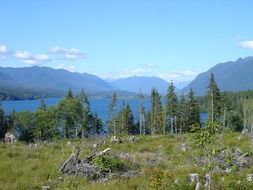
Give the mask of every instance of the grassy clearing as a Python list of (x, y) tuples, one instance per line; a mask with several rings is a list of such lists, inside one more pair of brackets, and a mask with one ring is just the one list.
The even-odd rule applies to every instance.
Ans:
[[(84, 179), (79, 177), (75, 177), (65, 176), (60, 173), (58, 168), (71, 153), (73, 146), (67, 146), (67, 140), (55, 141), (46, 145), (39, 145), (38, 148), (30, 148), (25, 144), (19, 142), (13, 145), (0, 144), (0, 189), (6, 190), (13, 189), (27, 190), (40, 189), (44, 185), (48, 185), (53, 189), (87, 189), (92, 190), (101, 189), (106, 190), (119, 189), (123, 190), (128, 189), (194, 189), (195, 187), (190, 185), (188, 177), (189, 173), (199, 173), (202, 180), (205, 174), (205, 168), (199, 165), (200, 151), (191, 142), (191, 134), (185, 135), (163, 136), (149, 137), (139, 136), (136, 143), (109, 144), (109, 139), (102, 145), (101, 149), (109, 147), (112, 149), (112, 154), (128, 153), (132, 164), (137, 165), (136, 170), (140, 171), (141, 175), (132, 178), (116, 179), (104, 184), (96, 184), (88, 182)], [(246, 175), (253, 172), (253, 168), (249, 166), (239, 171), (232, 171), (228, 174), (218, 172), (213, 174), (213, 189), (253, 189), (253, 183), (246, 181)], [(239, 148), (244, 152), (248, 152), (251, 158), (253, 155), (253, 145), (251, 141), (248, 137), (242, 136), (239, 139), (239, 134), (235, 133), (227, 133), (217, 140), (214, 146), (221, 148), (222, 147)], [(94, 149), (92, 145), (99, 142), (99, 139), (88, 139), (84, 140), (74, 140), (71, 142), (81, 149), (81, 158), (92, 152)], [(180, 147), (183, 142), (187, 143), (187, 151), (183, 152)]]

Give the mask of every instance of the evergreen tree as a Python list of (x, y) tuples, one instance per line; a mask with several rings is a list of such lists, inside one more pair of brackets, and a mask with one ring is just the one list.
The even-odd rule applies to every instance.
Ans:
[(46, 111), (47, 107), (45, 103), (43, 98), (41, 99), (40, 100), (40, 104), (38, 109), (42, 111)]
[(166, 123), (167, 125), (165, 126), (167, 130), (168, 127), (169, 125), (170, 129), (171, 133), (177, 132), (177, 116), (178, 110), (177, 101), (177, 97), (175, 93), (175, 88), (173, 84), (173, 82), (171, 82), (169, 86), (168, 91), (166, 97)]
[(223, 128), (226, 128), (226, 126), (228, 122), (229, 117), (231, 108), (230, 105), (230, 103), (228, 101), (228, 93), (224, 92), (221, 96), (222, 107), (223, 117), (222, 115), (223, 124)]
[(157, 90), (154, 87), (151, 92), (151, 103), (150, 118), (150, 122), (149, 127), (150, 125), (150, 131), (152, 135), (159, 134), (161, 134), (163, 130), (162, 131), (163, 123), (163, 110), (161, 101), (161, 97)]
[(120, 108), (119, 113), (117, 119), (117, 126), (118, 130), (117, 133), (119, 134), (123, 134), (123, 133), (127, 134), (126, 125), (126, 106), (124, 100), (123, 100), (121, 105)]
[(73, 137), (77, 137), (80, 131), (82, 122), (83, 113), (83, 109), (81, 104), (78, 98), (74, 97), (73, 96), (71, 91), (69, 91), (66, 97), (59, 102), (58, 107), (58, 117), (62, 124), (64, 129), (64, 137), (67, 138)]
[(85, 93), (83, 89), (82, 89), (80, 93), (79, 97), (78, 97), (83, 109), (82, 123), (81, 130), (81, 137), (84, 138), (85, 131), (87, 131), (90, 121), (91, 116), (89, 115), (91, 115), (90, 110), (90, 106), (89, 102), (88, 97)]
[(200, 121), (200, 111), (198, 103), (194, 96), (194, 93), (192, 89), (190, 89), (190, 91), (188, 95), (188, 102), (187, 106), (188, 108), (188, 112), (187, 110), (188, 116), (187, 127), (188, 127), (187, 131), (191, 130), (191, 128), (193, 125), (198, 126), (196, 125), (200, 126), (201, 122)]
[(134, 119), (131, 108), (129, 104), (128, 105), (127, 103), (125, 112), (126, 118), (126, 130), (128, 134), (133, 134), (135, 130), (134, 127)]
[(73, 98), (73, 94), (71, 90), (69, 89), (66, 94), (65, 98)]
[(208, 115), (208, 119), (213, 122), (218, 122), (220, 121), (220, 117), (222, 109), (221, 102), (221, 98), (220, 91), (215, 80), (214, 74), (212, 73), (209, 80), (208, 91), (209, 104)]
[(15, 132), (15, 130), (14, 125), (15, 127), (16, 112), (14, 109), (8, 116), (7, 114), (7, 122), (6, 120), (7, 124), (7, 131), (9, 131), (13, 133)]
[(123, 101), (119, 112), (117, 120), (118, 126), (118, 132), (121, 134), (129, 134), (133, 133), (134, 129), (133, 130), (134, 123), (132, 111), (130, 106), (129, 105), (128, 103), (126, 106), (124, 101)]
[(188, 131), (187, 129), (188, 115), (188, 109), (187, 102), (184, 95), (182, 94), (181, 98), (180, 96), (179, 107), (179, 119), (178, 117), (179, 123), (179, 129), (180, 133)]
[(45, 127), (47, 123), (46, 122), (47, 118), (46, 111), (47, 107), (46, 109), (46, 105), (43, 98), (42, 100), (41, 98), (40, 103), (40, 104), (37, 110), (36, 111), (34, 117), (35, 115), (35, 122), (36, 128), (34, 130), (34, 135), (37, 140), (39, 139), (43, 139), (47, 138), (45, 136), (46, 131)]
[(39, 107), (34, 114), (35, 122), (34, 134), (34, 137), (38, 140), (48, 140), (53, 138), (56, 137), (57, 133), (57, 129), (56, 112), (56, 108), (52, 106), (45, 110)]
[(15, 127), (17, 130), (19, 134), (19, 140), (23, 141), (30, 142), (34, 141), (34, 116), (32, 112), (27, 111), (23, 111), (18, 113), (16, 118)]
[(94, 135), (98, 135), (102, 134), (103, 130), (103, 125), (102, 120), (98, 117), (97, 113), (93, 113), (95, 114), (91, 114), (91, 119), (92, 117), (91, 121), (91, 125), (92, 127), (90, 129), (89, 134)]
[(109, 106), (109, 119), (110, 117), (109, 122), (109, 132), (115, 136), (116, 136), (116, 117), (115, 119), (116, 115), (116, 109), (117, 97), (116, 93), (113, 93), (110, 105)]
[(143, 105), (143, 101), (145, 97), (144, 96), (141, 92), (140, 92), (138, 96), (139, 102), (139, 133), (140, 135), (143, 134), (145, 135), (146, 131), (145, 133), (145, 109)]

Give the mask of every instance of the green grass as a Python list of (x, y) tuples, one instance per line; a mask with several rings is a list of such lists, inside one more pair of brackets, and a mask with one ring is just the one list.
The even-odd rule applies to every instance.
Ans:
[[(191, 134), (185, 135), (177, 135), (148, 137), (139, 136), (137, 142), (132, 144), (125, 142), (118, 144), (109, 144), (109, 137), (100, 149), (111, 147), (111, 154), (129, 153), (131, 162), (134, 167), (141, 174), (131, 178), (115, 179), (104, 184), (96, 184), (89, 182), (82, 178), (63, 175), (59, 171), (60, 165), (68, 158), (72, 151), (72, 146), (67, 146), (67, 140), (55, 141), (45, 145), (41, 145), (37, 148), (29, 148), (28, 145), (19, 142), (12, 145), (7, 145), (0, 142), (0, 189), (7, 190), (29, 190), (40, 189), (44, 185), (49, 185), (53, 190), (58, 189), (84, 189), (95, 190), (100, 189), (107, 190), (118, 189), (122, 190), (135, 189), (180, 189), (185, 190), (194, 188), (190, 183), (188, 177), (190, 173), (199, 173), (202, 180), (205, 174), (205, 169), (198, 164), (201, 151), (192, 144), (191, 138)], [(240, 172), (234, 171), (229, 174), (214, 172), (212, 180), (213, 182), (213, 189), (253, 189), (253, 183), (247, 182), (246, 175), (253, 172), (253, 168), (249, 166), (242, 169)], [(217, 139), (214, 146), (221, 148), (239, 148), (244, 152), (248, 152), (252, 158), (253, 152), (253, 148), (252, 143), (248, 137), (243, 136), (238, 140), (239, 133), (228, 133)], [(72, 144), (81, 149), (81, 158), (91, 153), (94, 149), (92, 145), (99, 142), (99, 139), (87, 139), (83, 140), (71, 140)], [(180, 145), (184, 142), (187, 142), (188, 150), (185, 152), (181, 151)]]

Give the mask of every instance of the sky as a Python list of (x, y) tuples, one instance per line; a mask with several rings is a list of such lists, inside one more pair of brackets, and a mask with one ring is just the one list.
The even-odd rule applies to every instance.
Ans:
[(253, 56), (253, 17), (252, 10), (253, 0), (131, 0), (1, 0), (0, 5), (0, 67), (9, 67), (48, 66), (54, 68), (63, 68), (73, 72), (77, 72), (94, 74), (106, 79), (112, 80), (132, 76), (157, 76), (168, 81), (181, 82), (192, 80), (198, 73), (206, 71), (218, 63), (235, 60), (241, 57)]

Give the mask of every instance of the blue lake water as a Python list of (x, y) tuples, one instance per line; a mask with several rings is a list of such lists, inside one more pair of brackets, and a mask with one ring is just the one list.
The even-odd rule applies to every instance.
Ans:
[[(28, 111), (35, 111), (38, 107), (40, 103), (40, 100), (25, 100), (21, 101), (4, 101), (2, 102), (2, 106), (6, 114), (11, 113), (14, 109), (18, 112), (27, 110)], [(89, 98), (91, 110), (92, 112), (96, 112), (100, 118), (105, 122), (108, 118), (108, 108), (111, 101), (111, 99), (107, 98), (101, 99), (97, 99), (91, 98), (90, 100)], [(124, 100), (126, 104), (128, 103), (131, 107), (134, 116), (138, 116), (138, 106), (139, 104), (137, 99), (128, 99)], [(46, 98), (48, 99), (44, 99), (46, 105), (49, 106), (53, 106), (57, 104), (60, 100), (60, 98)], [(149, 110), (150, 108), (150, 104), (148, 99), (147, 99), (143, 101), (143, 104), (145, 108), (145, 110)], [(116, 109), (119, 110), (121, 105), (122, 105), (122, 100), (118, 100), (117, 102)]]
[[(14, 110), (18, 112), (27, 110), (32, 112), (36, 110), (40, 104), (40, 100), (24, 100), (22, 101), (4, 101), (2, 102), (2, 106), (6, 114), (7, 114)], [(111, 101), (111, 99), (107, 98), (99, 99), (91, 98), (89, 99), (90, 103), (91, 111), (97, 113), (100, 118), (105, 122), (108, 118), (108, 108)], [(127, 100), (123, 100), (130, 105), (135, 118), (136, 119), (138, 115), (138, 106), (139, 104), (138, 99), (125, 99)], [(44, 99), (45, 103), (48, 107), (56, 105), (60, 100), (60, 98), (46, 98), (48, 99)], [(145, 106), (145, 111), (148, 111), (150, 108), (150, 100), (148, 99), (144, 99), (143, 102), (144, 108)], [(206, 113), (201, 113), (201, 120), (204, 121), (206, 120)], [(118, 100), (116, 108), (119, 110), (121, 103), (122, 105), (122, 100)]]

